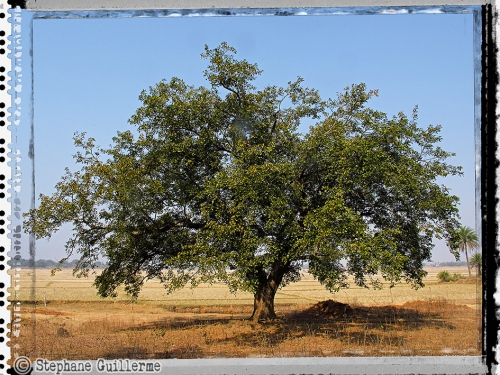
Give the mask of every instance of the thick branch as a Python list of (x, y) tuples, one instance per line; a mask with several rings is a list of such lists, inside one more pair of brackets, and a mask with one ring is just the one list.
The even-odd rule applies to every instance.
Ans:
[(186, 219), (170, 223), (158, 228), (149, 228), (146, 230), (138, 230), (131, 232), (135, 236), (141, 235), (147, 233), (159, 233), (166, 232), (172, 229), (177, 228), (197, 229), (201, 229), (205, 227), (206, 223), (195, 223), (188, 219)]

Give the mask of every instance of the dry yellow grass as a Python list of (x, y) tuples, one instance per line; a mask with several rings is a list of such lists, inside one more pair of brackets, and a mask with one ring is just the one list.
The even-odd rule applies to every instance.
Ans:
[[(21, 301), (21, 336), (12, 343), (20, 345), (19, 354), (33, 358), (62, 359), (130, 358), (267, 357), (279, 356), (420, 355), (480, 355), (480, 285), (472, 283), (439, 283), (436, 276), (443, 268), (429, 268), (425, 288), (415, 291), (405, 284), (376, 291), (354, 287), (333, 295), (329, 293), (307, 273), (300, 282), (284, 287), (276, 297), (276, 308), (280, 321), (259, 325), (246, 320), (252, 313), (252, 296), (247, 293), (230, 294), (224, 285), (205, 285), (193, 290), (186, 288), (168, 296), (157, 282), (147, 283), (138, 301), (132, 304), (123, 292), (115, 299), (100, 299), (92, 287), (92, 279), (74, 279), (67, 270), (50, 277), (50, 270), (37, 270), (35, 286), (37, 304), (29, 303), (31, 279), (26, 270), (21, 271), (16, 299)], [(333, 314), (311, 309), (315, 303), (330, 299), (349, 304), (352, 310), (344, 314)], [(467, 268), (448, 269), (449, 273), (467, 274)], [(43, 302), (45, 292), (47, 307)]]

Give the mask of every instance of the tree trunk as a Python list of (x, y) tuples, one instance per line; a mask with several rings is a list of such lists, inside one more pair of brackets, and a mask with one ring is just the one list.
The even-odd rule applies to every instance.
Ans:
[(466, 262), (467, 262), (469, 277), (471, 276), (471, 272), (470, 267), (468, 256), (468, 250), (466, 246), (465, 248)]
[(266, 320), (271, 320), (276, 319), (276, 315), (274, 309), (274, 298), (277, 290), (273, 290), (267, 282), (266, 284), (260, 287), (258, 291), (254, 295), (254, 310), (251, 318), (253, 321)]
[(263, 320), (272, 320), (277, 318), (274, 309), (274, 298), (276, 293), (285, 273), (288, 269), (288, 265), (280, 264), (276, 264), (267, 275), (264, 270), (259, 270), (259, 285), (254, 297), (254, 310), (250, 319), (256, 322)]

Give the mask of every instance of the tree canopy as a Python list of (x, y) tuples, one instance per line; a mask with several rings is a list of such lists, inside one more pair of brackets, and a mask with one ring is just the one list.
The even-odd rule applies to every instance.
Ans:
[[(75, 135), (77, 171), (67, 169), (52, 196), (40, 195), (40, 205), (25, 215), (25, 229), (40, 238), (49, 237), (65, 223), (72, 223), (73, 231), (65, 246), (69, 255), (77, 252), (80, 257), (75, 269), (76, 275), (86, 275), (101, 257), (105, 257), (109, 266), (94, 280), (100, 296), (113, 296), (120, 284), (135, 298), (146, 280), (158, 278), (169, 293), (188, 284), (195, 286), (203, 282), (223, 282), (233, 291), (241, 290), (253, 293), (255, 298), (253, 319), (274, 318), (274, 297), (278, 288), (300, 279), (300, 267), (307, 261), (311, 274), (333, 292), (348, 286), (347, 277), (353, 274), (356, 285), (380, 287), (377, 272), (393, 284), (404, 280), (416, 287), (422, 286), (423, 262), (430, 260), (433, 235), (453, 243), (458, 226), (457, 198), (435, 181), (438, 177), (461, 174), (460, 168), (447, 164), (446, 159), (453, 155), (438, 147), (440, 126), (417, 127), (417, 108), (409, 119), (403, 112), (391, 118), (366, 106), (369, 99), (378, 93), (359, 83), (348, 87), (334, 99), (323, 99), (317, 90), (305, 87), (301, 77), (283, 87), (269, 86), (259, 90), (251, 84), (262, 72), (257, 65), (235, 58), (236, 50), (224, 42), (214, 49), (205, 48), (204, 58), (210, 63), (204, 73), (209, 87), (192, 87), (179, 78), (163, 80), (140, 94), (142, 105), (129, 121), (137, 130), (136, 136), (130, 131), (118, 132), (109, 148), (98, 147), (85, 133)], [(300, 133), (298, 127), (305, 121), (312, 123), (307, 133)]]

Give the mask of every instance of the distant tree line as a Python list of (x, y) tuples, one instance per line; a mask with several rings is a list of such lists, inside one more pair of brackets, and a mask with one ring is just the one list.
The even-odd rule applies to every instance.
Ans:
[[(35, 267), (38, 268), (75, 268), (76, 264), (78, 260), (76, 259), (62, 263), (62, 264), (57, 261), (51, 260), (41, 259), (35, 260)], [(448, 262), (430, 262), (426, 263), (426, 266), (455, 267), (462, 266), (467, 266), (467, 261), (452, 261)], [(20, 258), (19, 260), (12, 259), (8, 261), (9, 266), (28, 267), (32, 267), (29, 259)], [(97, 260), (96, 264), (98, 268), (107, 268), (107, 263), (98, 261)], [(307, 269), (309, 264), (304, 264), (302, 269)]]
[[(76, 264), (78, 260), (76, 259), (62, 263), (58, 262), (58, 261), (42, 259), (37, 259), (39, 260), (35, 260), (35, 267), (38, 268), (75, 268)], [(21, 258), (17, 260), (13, 259), (9, 260), (8, 263), (11, 267), (15, 266), (18, 267), (22, 267), (26, 268), (28, 267), (32, 267), (31, 260)], [(97, 261), (96, 264), (99, 268), (106, 268), (107, 264), (103, 262)]]
[(437, 262), (427, 263), (427, 266), (434, 266), (447, 267), (451, 267), (466, 266), (468, 262), (464, 261), (452, 261), (450, 262)]

